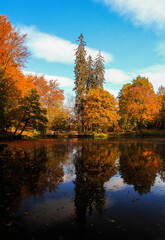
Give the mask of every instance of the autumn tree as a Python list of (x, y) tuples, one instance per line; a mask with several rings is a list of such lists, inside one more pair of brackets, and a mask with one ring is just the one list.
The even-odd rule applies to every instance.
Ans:
[(21, 94), (24, 95), (33, 87), (31, 83), (27, 81), (26, 77), (24, 75), (21, 71), (21, 67), (25, 67), (25, 63), (27, 62), (29, 55), (29, 53), (25, 43), (26, 41), (26, 34), (22, 34), (11, 25), (11, 23), (6, 16), (2, 15), (0, 15), (0, 67), (0, 71), (4, 73), (8, 79), (8, 85), (11, 86), (15, 85), (16, 88), (21, 91)]
[(139, 76), (137, 78), (132, 81), (132, 83), (124, 85), (118, 96), (119, 100), (119, 110), (121, 118), (120, 123), (121, 121), (121, 125), (124, 129), (129, 128), (138, 128), (149, 127), (154, 126), (154, 123), (159, 113), (159, 103), (158, 98), (153, 89), (152, 85), (147, 78)]
[(99, 51), (95, 60), (94, 67), (94, 85), (93, 87), (94, 89), (103, 88), (103, 83), (105, 82), (104, 73), (105, 73), (104, 66), (104, 59), (101, 54), (101, 51)]
[(6, 16), (2, 15), (0, 15), (0, 63), (3, 69), (5, 69), (9, 67), (19, 68), (24, 67), (24, 63), (26, 62), (29, 55), (29, 53), (26, 46), (25, 45), (26, 34), (22, 35), (16, 29), (12, 27), (11, 23)]
[[(24, 67), (29, 55), (29, 53), (25, 44), (26, 35), (21, 35), (20, 32), (13, 27), (7, 17), (3, 15), (0, 15), (0, 72), (1, 98), (5, 99), (5, 106), (3, 105), (4, 100), (1, 99), (1, 110), (3, 111), (3, 128), (7, 129), (12, 126), (15, 116), (15, 110), (19, 105), (20, 99), (26, 95), (27, 93), (34, 85), (30, 82), (28, 80), (21, 71), (21, 67)], [(2, 110), (2, 105), (4, 106)]]
[(89, 92), (86, 96), (84, 104), (83, 115), (83, 119), (86, 130), (97, 131), (102, 130), (106, 130), (110, 128), (113, 129), (113, 128), (119, 119), (117, 103), (117, 102), (113, 95), (112, 95), (107, 91), (106, 91), (101, 88), (99, 89), (94, 89)]
[(27, 60), (29, 56), (29, 53), (25, 44), (26, 38), (26, 34), (22, 34), (11, 25), (11, 23), (6, 16), (2, 15), (0, 15), (0, 59), (1, 71), (5, 71), (8, 76), (9, 77), (14, 80), (18, 80), (15, 76), (15, 70), (20, 71), (21, 67), (24, 67)]
[(27, 77), (31, 83), (32, 81), (34, 85), (37, 89), (40, 96), (40, 100), (42, 104), (47, 111), (48, 127), (50, 129), (55, 116), (56, 116), (60, 113), (62, 108), (63, 108), (64, 92), (61, 88), (60, 90), (59, 83), (58, 84), (57, 80), (49, 80), (51, 81), (46, 80), (45, 76), (43, 75), (40, 76), (36, 74), (37, 75), (33, 75), (29, 74)]
[(86, 44), (83, 39), (84, 39), (83, 35), (81, 34), (78, 39), (77, 42), (79, 42), (79, 44), (76, 50), (75, 55), (76, 56), (75, 63), (74, 74), (75, 72), (75, 86), (73, 90), (75, 90), (76, 97), (75, 106), (76, 111), (78, 120), (81, 120), (81, 115), (83, 107), (83, 102), (85, 97), (86, 91), (87, 70), (86, 52), (85, 47)]

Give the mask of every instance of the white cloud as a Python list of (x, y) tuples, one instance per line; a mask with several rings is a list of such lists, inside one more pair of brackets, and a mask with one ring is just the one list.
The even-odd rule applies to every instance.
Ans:
[(106, 69), (105, 72), (105, 78), (107, 82), (111, 82), (117, 84), (124, 84), (130, 81), (131, 79), (132, 81), (133, 74), (131, 73), (127, 73), (120, 69), (117, 69), (114, 68), (110, 69)]
[(139, 72), (140, 74), (141, 75), (147, 77), (152, 84), (156, 92), (161, 85), (165, 86), (165, 65), (154, 65), (152, 66), (151, 66), (147, 68), (143, 69)]
[(120, 89), (116, 90), (109, 88), (105, 87), (105, 91), (106, 90), (116, 98), (117, 98), (118, 94)]
[[(29, 26), (20, 26), (21, 32), (27, 34), (27, 44), (32, 53), (33, 56), (39, 59), (43, 59), (47, 61), (48, 62), (56, 62), (69, 64), (73, 64), (74, 63), (75, 55), (74, 57), (75, 51), (74, 51), (77, 47), (77, 45), (72, 43), (69, 41), (61, 38), (57, 36), (41, 32), (35, 27), (33, 26), (27, 27)], [(112, 55), (103, 51), (102, 50), (102, 55), (105, 59), (106, 64), (107, 62), (112, 62), (113, 57)], [(94, 58), (95, 58), (98, 52), (98, 50), (87, 47), (87, 52), (88, 56), (89, 54)]]
[(42, 73), (37, 73), (28, 71), (24, 71), (22, 72), (26, 75), (27, 74), (37, 75), (40, 76), (44, 75), (45, 79), (48, 81), (53, 80), (57, 80), (57, 81), (60, 85), (60, 87), (72, 87), (74, 86), (74, 82), (73, 79), (68, 78), (66, 77), (51, 75), (44, 74)]
[(165, 25), (165, 13), (164, 15), (165, 7), (165, 0), (93, 0), (98, 2), (102, 2), (110, 8), (110, 10), (113, 10), (117, 12), (121, 15), (123, 15), (131, 19), (135, 25), (143, 25), (147, 27), (153, 26), (159, 29), (163, 28)]
[[(122, 71), (124, 70), (118, 69), (113, 68), (111, 69), (105, 69), (105, 78), (106, 82), (105, 82), (104, 88), (108, 91), (117, 98), (119, 91), (125, 83), (131, 82), (131, 81), (135, 75), (134, 73), (129, 73)], [(114, 87), (119, 89), (113, 89), (113, 84), (111, 88), (111, 83), (117, 85)], [(108, 86), (106, 83), (109, 83)]]

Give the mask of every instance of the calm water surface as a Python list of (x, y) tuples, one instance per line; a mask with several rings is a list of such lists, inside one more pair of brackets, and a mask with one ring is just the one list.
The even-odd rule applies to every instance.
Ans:
[(84, 140), (74, 139), (68, 140), (55, 140), (19, 141), (8, 143), (8, 147), (0, 153), (0, 235), (2, 240), (15, 239), (30, 239), (34, 240), (51, 239), (119, 239), (123, 238), (128, 239), (165, 239), (165, 139), (147, 139), (97, 140)]

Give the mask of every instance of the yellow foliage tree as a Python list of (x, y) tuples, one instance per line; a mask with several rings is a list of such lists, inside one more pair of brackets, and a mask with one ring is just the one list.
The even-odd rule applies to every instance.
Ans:
[(113, 128), (116, 125), (118, 120), (119, 120), (119, 116), (117, 111), (118, 109), (118, 104), (116, 100), (113, 95), (103, 89), (93, 89), (87, 93), (84, 103), (83, 114), (83, 119), (85, 130), (97, 131), (98, 133), (99, 129), (106, 132), (109, 128)]

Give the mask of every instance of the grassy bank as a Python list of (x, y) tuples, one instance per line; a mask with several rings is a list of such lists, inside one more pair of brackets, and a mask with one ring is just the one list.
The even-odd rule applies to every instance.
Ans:
[(125, 137), (165, 137), (165, 130), (148, 130), (144, 129), (146, 130), (141, 130), (125, 132), (117, 132), (119, 133), (115, 132), (107, 133), (106, 134), (104, 133), (93, 134), (94, 138), (101, 138), (105, 139), (115, 137), (120, 137), (118, 138)]

